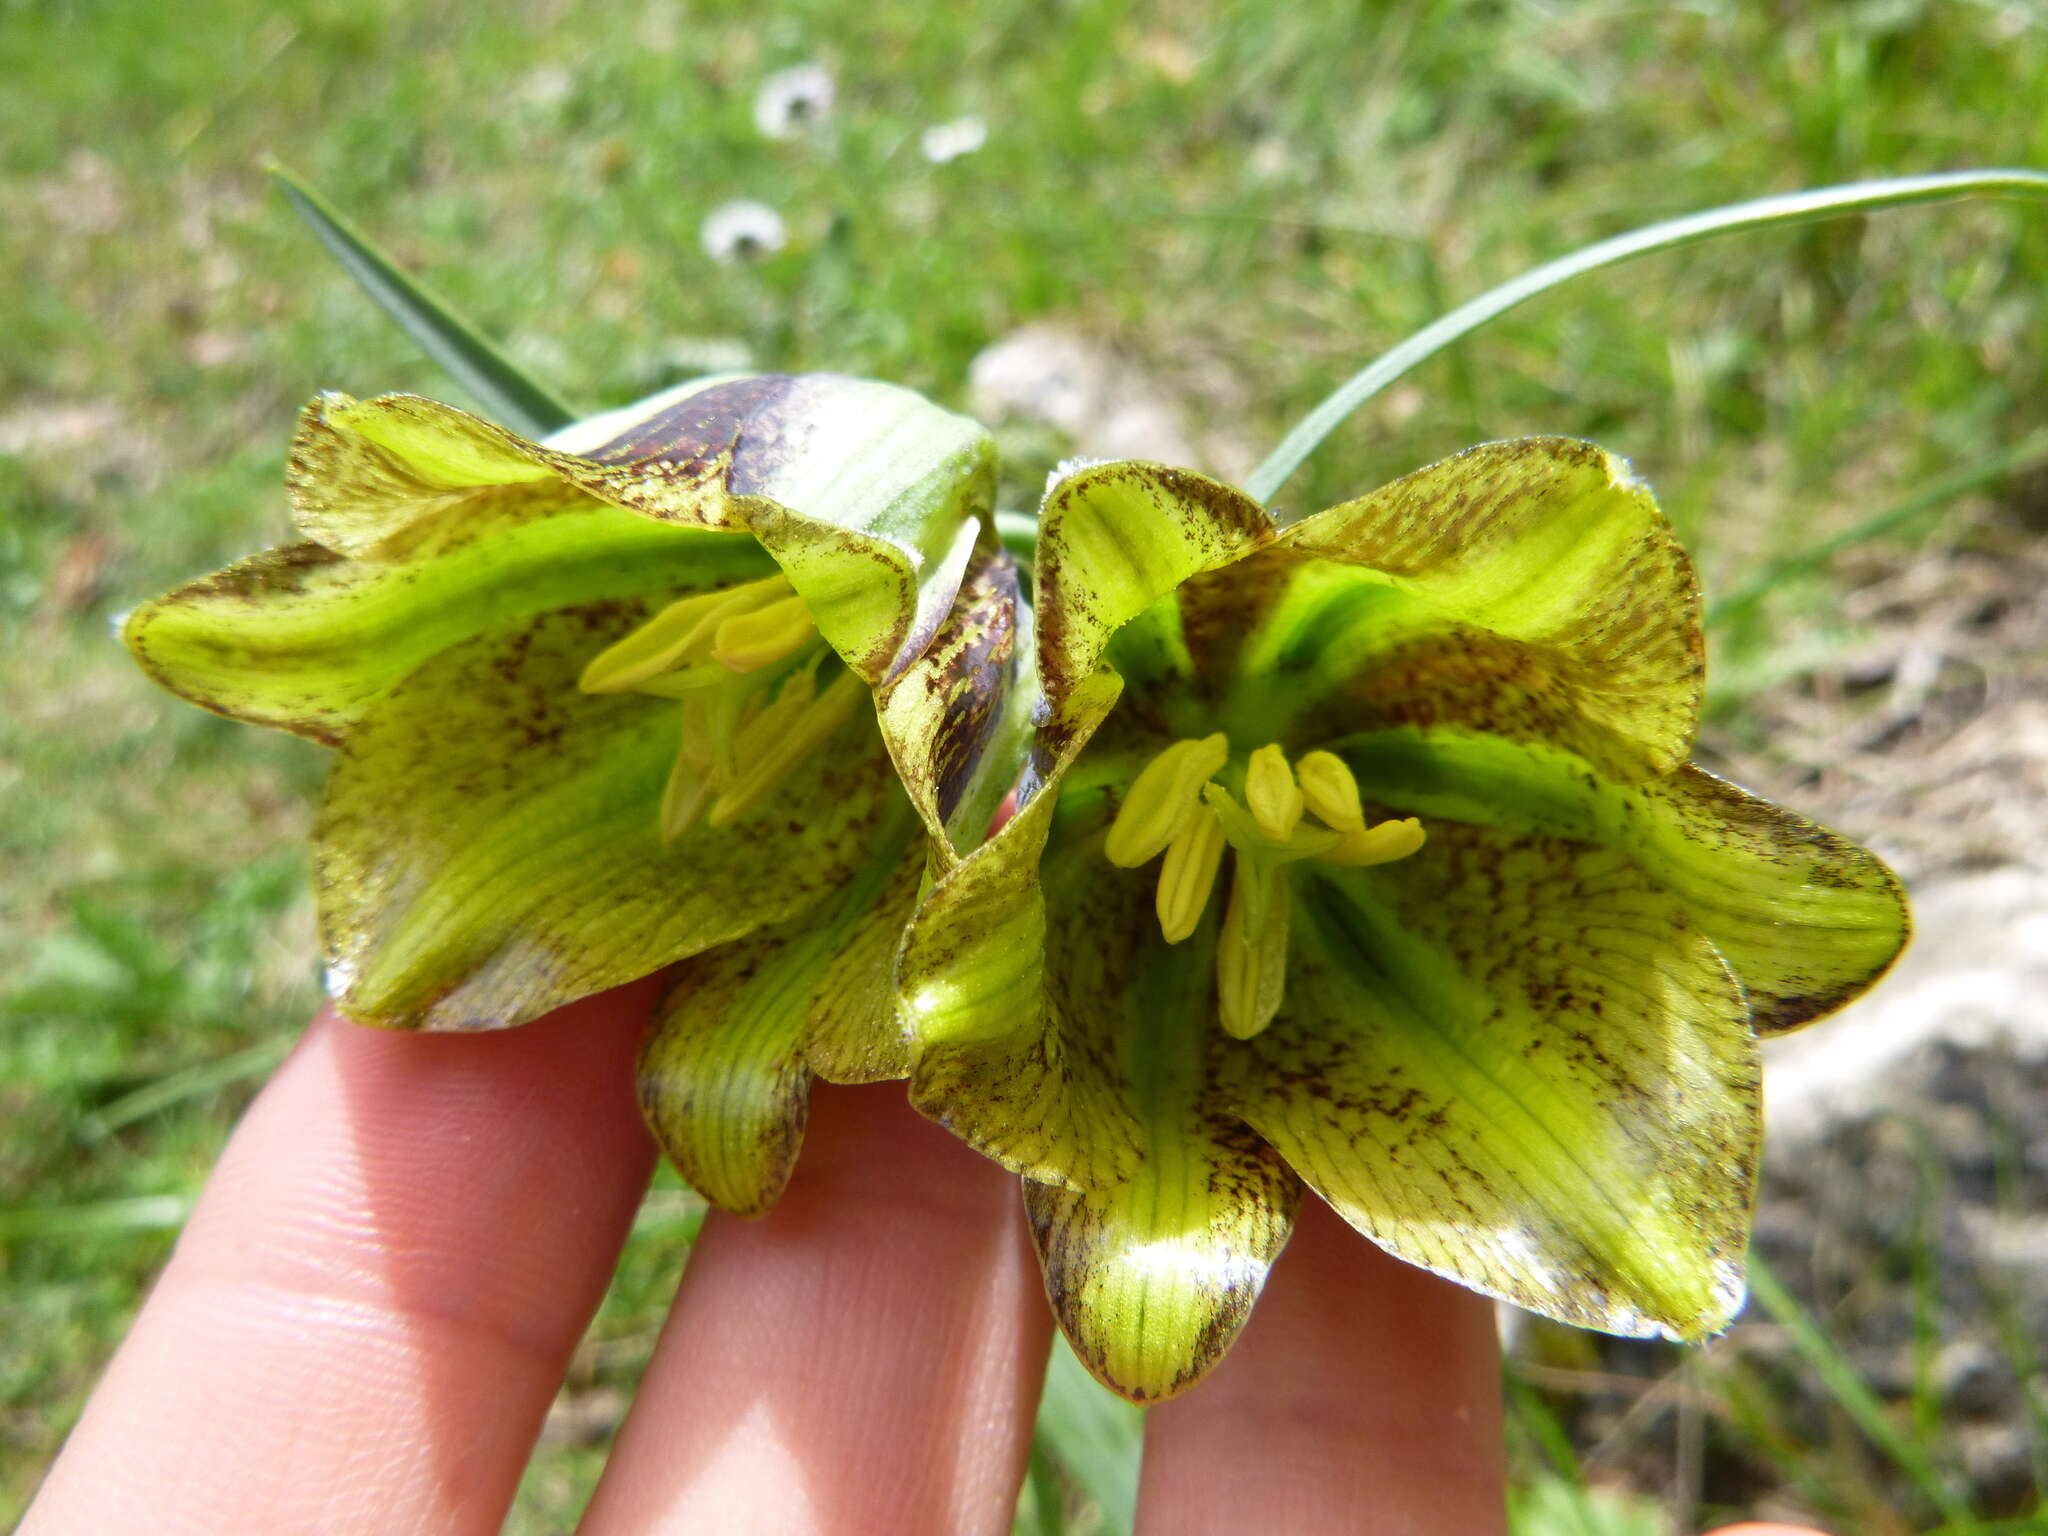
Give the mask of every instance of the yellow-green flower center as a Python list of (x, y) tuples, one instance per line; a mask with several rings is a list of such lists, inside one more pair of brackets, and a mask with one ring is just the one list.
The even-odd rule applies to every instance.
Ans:
[(1232, 885), (1216, 953), (1219, 1012), (1225, 1030), (1244, 1040), (1261, 1032), (1277, 1014), (1284, 994), (1290, 898), (1286, 865), (1303, 860), (1355, 868), (1400, 859), (1422, 847), (1425, 832), (1414, 817), (1366, 825), (1357, 784), (1347, 765), (1332, 753), (1314, 750), (1292, 765), (1279, 745), (1268, 744), (1251, 753), (1243, 772), (1243, 804), (1215, 779), (1232, 759), (1228, 737), (1218, 732), (1204, 738), (1177, 741), (1157, 754), (1136, 777), (1103, 844), (1110, 862), (1133, 870), (1164, 854), (1156, 895), (1156, 912), (1167, 943), (1179, 943), (1195, 931), (1207, 907), (1226, 845), (1235, 853)]
[(797, 763), (837, 731), (857, 706), (863, 690), (858, 678), (843, 670), (821, 689), (817, 677), (830, 658), (805, 605), (780, 575), (684, 598), (669, 605), (587, 664), (578, 684), (589, 693), (639, 692), (682, 701), (682, 740), (659, 809), (663, 840), (677, 839), (702, 817), (713, 827), (727, 825), (760, 804)]

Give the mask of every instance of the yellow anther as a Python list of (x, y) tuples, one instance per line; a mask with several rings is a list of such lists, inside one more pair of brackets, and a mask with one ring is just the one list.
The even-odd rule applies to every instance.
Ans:
[(1317, 750), (1303, 755), (1296, 768), (1302, 793), (1308, 809), (1327, 825), (1341, 832), (1359, 831), (1364, 827), (1363, 813), (1357, 783), (1349, 767), (1332, 752)]
[(1283, 1003), (1291, 900), (1288, 881), (1278, 871), (1240, 854), (1215, 957), (1220, 1022), (1227, 1033), (1241, 1041), (1255, 1037), (1271, 1023)]
[(592, 659), (580, 674), (579, 689), (589, 693), (623, 692), (679, 664), (715, 610), (729, 599), (727, 590), (697, 594), (667, 605), (650, 619)]
[(802, 758), (821, 745), (848, 720), (867, 691), (855, 675), (844, 673), (819, 693), (808, 669), (787, 679), (775, 700), (744, 726), (734, 747), (734, 774), (711, 807), (707, 819), (713, 828), (728, 825), (763, 800)]
[(1160, 854), (1175, 840), (1197, 807), (1204, 783), (1228, 761), (1228, 738), (1220, 732), (1198, 740), (1179, 740), (1158, 753), (1141, 771), (1128, 792), (1107, 837), (1104, 850), (1111, 862), (1123, 868), (1137, 868)]
[(1305, 798), (1282, 749), (1276, 744), (1268, 744), (1252, 753), (1247, 768), (1245, 793), (1248, 806), (1261, 831), (1277, 842), (1286, 842), (1301, 819)]
[[(695, 595), (675, 601), (590, 661), (579, 678), (579, 689), (593, 694), (632, 690), (663, 674), (712, 659), (714, 645), (728, 623), (758, 610), (796, 600), (787, 579), (779, 575)], [(793, 643), (768, 660), (779, 659), (797, 648)]]
[(1381, 822), (1368, 829), (1359, 828), (1348, 832), (1336, 847), (1321, 855), (1324, 862), (1347, 867), (1365, 867), (1405, 858), (1420, 849), (1425, 841), (1425, 833), (1419, 821), (1413, 817)]
[(1227, 736), (1218, 734), (1174, 742), (1151, 759), (1130, 786), (1104, 843), (1105, 855), (1122, 868), (1136, 868), (1164, 852), (1154, 906), (1165, 942), (1178, 945), (1200, 926), (1228, 847), (1234, 854), (1229, 898), (1217, 938), (1214, 962), (1220, 1024), (1234, 1039), (1249, 1040), (1270, 1026), (1284, 1005), (1294, 865), (1307, 861), (1356, 868), (1404, 858), (1424, 845), (1424, 831), (1415, 817), (1366, 825), (1359, 788), (1350, 768), (1330, 751), (1309, 752), (1292, 766), (1279, 744), (1267, 744), (1249, 755), (1240, 799), (1214, 777), (1230, 759)]
[(1221, 822), (1213, 810), (1198, 806), (1166, 851), (1156, 891), (1156, 909), (1166, 943), (1177, 944), (1192, 934), (1200, 922), (1216, 878), (1225, 843)]
[(816, 632), (805, 600), (793, 595), (749, 612), (726, 618), (718, 624), (710, 657), (731, 672), (739, 673), (753, 671), (789, 656), (810, 641)]
[(804, 603), (780, 574), (675, 600), (587, 664), (578, 682), (583, 691), (594, 693), (636, 691), (682, 702), (682, 739), (663, 792), (657, 826), (664, 843), (684, 837), (701, 819), (722, 827), (748, 813), (767, 797), (796, 764), (849, 718), (863, 691), (857, 679), (845, 673), (820, 693), (815, 675), (828, 656)]

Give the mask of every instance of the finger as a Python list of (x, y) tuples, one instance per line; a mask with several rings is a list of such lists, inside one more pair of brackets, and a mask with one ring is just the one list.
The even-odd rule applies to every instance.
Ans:
[(790, 1185), (773, 1211), (754, 1222), (711, 1216), (690, 1260), (674, 1308), (583, 1527), (587, 1534), (672, 1531), (959, 1533), (1009, 1532), (1047, 1352), (1049, 1321), (1015, 1180), (909, 1110), (899, 1085), (816, 1090), (806, 1146)]
[(1208, 1381), (1149, 1413), (1141, 1482), (1139, 1530), (1181, 1536), (1246, 1530), (1451, 1533), (1478, 1536), (1504, 1531), (1504, 1457), (1497, 1342), (1491, 1302), (1383, 1254), (1311, 1196), (1243, 1336)]
[(243, 1118), (163, 1275), (53, 1471), (24, 1529), (31, 1532), (497, 1530), (572, 1348), (601, 1295), (650, 1169), (651, 1149), (632, 1100), (632, 1055), (653, 994), (645, 985), (594, 998), (527, 1027), (490, 1036), (396, 1036), (321, 1017)]
[(1809, 1527), (1788, 1525), (1776, 1523), (1742, 1523), (1718, 1528), (1705, 1536), (1824, 1536), (1821, 1532)]

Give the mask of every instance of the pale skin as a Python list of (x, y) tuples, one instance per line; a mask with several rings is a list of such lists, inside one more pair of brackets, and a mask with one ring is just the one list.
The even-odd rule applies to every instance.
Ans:
[[(656, 1155), (631, 1102), (631, 1061), (654, 991), (645, 983), (591, 999), (516, 1032), (466, 1037), (391, 1035), (320, 1016), (237, 1129), (179, 1245), (22, 1526), (25, 1533), (494, 1532), (502, 1523), (541, 1421), (613, 1267)], [(709, 1218), (582, 1527), (591, 1536), (647, 1532), (1006, 1533), (1025, 1462), (1051, 1326), (1012, 1178), (908, 1110), (900, 1085), (817, 1090), (806, 1151), (787, 1194), (763, 1219)], [(1205, 1385), (1148, 1416), (1139, 1528), (1146, 1533), (1320, 1532), (1500, 1536), (1504, 1473), (1495, 1332), (1488, 1302), (1380, 1254), (1311, 1199), (1243, 1338)], [(1742, 1526), (1722, 1536), (1814, 1536), (1785, 1527)]]

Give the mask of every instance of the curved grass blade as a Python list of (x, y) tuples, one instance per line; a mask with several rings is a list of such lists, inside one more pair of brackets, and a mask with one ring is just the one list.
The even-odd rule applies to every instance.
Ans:
[(526, 376), (504, 353), (371, 244), (319, 194), (272, 161), (267, 167), (286, 197), (323, 245), (366, 293), (430, 357), (473, 394), (491, 416), (505, 426), (532, 438), (542, 438), (578, 419), (571, 408), (543, 386)]
[(1642, 255), (1673, 249), (1725, 234), (1826, 219), (1846, 214), (1977, 196), (2048, 200), (2048, 173), (2024, 169), (1993, 169), (1885, 179), (1761, 198), (1653, 224), (1585, 247), (1533, 269), (1473, 299), (1402, 341), (1349, 379), (1308, 414), (1254, 471), (1244, 486), (1254, 499), (1266, 504), (1324, 438), (1365, 402), (1434, 354), (1512, 308), (1574, 278)]

